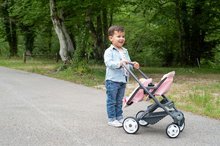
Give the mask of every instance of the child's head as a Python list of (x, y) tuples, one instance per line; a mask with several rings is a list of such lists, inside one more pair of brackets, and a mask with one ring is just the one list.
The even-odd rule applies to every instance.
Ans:
[(124, 28), (121, 26), (111, 26), (108, 30), (108, 36), (113, 36), (113, 35), (115, 31), (120, 32), (124, 32)]
[(109, 39), (114, 46), (119, 49), (122, 48), (123, 44), (124, 46), (125, 40), (125, 35), (124, 28), (121, 26), (112, 26), (108, 29), (108, 33)]

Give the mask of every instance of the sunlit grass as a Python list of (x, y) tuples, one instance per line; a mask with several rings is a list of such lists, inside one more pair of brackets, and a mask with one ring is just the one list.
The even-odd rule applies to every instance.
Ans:
[(23, 59), (19, 58), (10, 58), (12, 59), (4, 58), (0, 58), (0, 66), (4, 66), (9, 67), (15, 69), (22, 70), (30, 72), (42, 74), (46, 75), (51, 73), (53, 71), (61, 64), (58, 63), (57, 65), (56, 62), (54, 60), (44, 59), (29, 59), (26, 64), (25, 62), (24, 64)]
[(176, 100), (176, 105), (181, 108), (187, 111), (211, 117), (218, 119), (220, 119), (220, 93), (219, 88), (220, 90), (220, 85), (219, 81), (213, 80), (211, 81), (206, 81), (205, 83), (199, 82), (196, 84), (194, 83), (190, 85), (191, 82), (186, 82), (182, 84), (180, 84), (176, 85), (174, 82), (174, 90), (176, 90), (171, 92), (174, 93), (170, 95), (175, 102)]

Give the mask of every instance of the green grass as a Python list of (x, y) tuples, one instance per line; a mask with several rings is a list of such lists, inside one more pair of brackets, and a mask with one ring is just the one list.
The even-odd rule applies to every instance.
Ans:
[[(172, 99), (177, 107), (183, 110), (206, 116), (217, 119), (220, 119), (220, 81), (220, 72), (219, 68), (176, 68), (154, 67), (145, 67), (141, 69), (149, 76), (153, 78), (154, 82), (158, 82), (162, 76), (164, 74), (170, 71), (176, 71), (176, 75), (174, 79), (174, 83), (172, 86), (171, 91), (168, 92), (168, 97)], [(62, 66), (62, 62), (56, 63), (55, 60), (39, 59), (28, 59), (26, 65), (21, 58), (14, 58), (10, 59), (0, 58), (0, 66), (3, 66), (16, 69), (23, 70), (40, 74), (56, 78), (73, 82), (79, 84), (92, 87), (100, 85), (104, 85), (105, 69), (105, 65), (89, 64), (83, 63), (73, 64), (69, 66), (64, 70), (56, 71)], [(135, 84), (131, 77), (130, 83)], [(136, 75), (140, 76), (139, 74)]]
[(62, 62), (60, 62), (56, 63), (55, 60), (41, 59), (30, 59), (25, 63), (22, 62), (24, 61), (20, 58), (14, 58), (10, 59), (0, 58), (0, 66), (3, 66), (15, 69), (36, 73), (60, 79), (75, 82), (73, 83), (83, 84), (87, 86), (95, 86), (101, 84), (99, 83), (104, 83), (104, 80), (105, 70), (104, 66), (100, 66), (94, 65), (90, 66), (86, 64), (87, 65), (76, 64), (78, 65), (73, 64), (73, 65), (66, 68), (65, 70), (57, 71), (62, 65)]
[(220, 119), (220, 100), (219, 96), (220, 94), (219, 90), (220, 88), (220, 84), (218, 83), (212, 83), (214, 84), (204, 85), (199, 85), (195, 86), (192, 90), (192, 93), (189, 94), (183, 98), (185, 103), (188, 103), (184, 106), (182, 106), (182, 108), (188, 111), (203, 115), (204, 115), (215, 118)]

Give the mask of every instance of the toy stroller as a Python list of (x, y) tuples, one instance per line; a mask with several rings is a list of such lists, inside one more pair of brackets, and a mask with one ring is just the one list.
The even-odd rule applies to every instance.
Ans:
[[(138, 70), (143, 77), (143, 79), (139, 80), (132, 71), (127, 68), (125, 64), (123, 66), (132, 76), (138, 83), (139, 85), (132, 93), (129, 97), (123, 99), (124, 105), (125, 107), (130, 105), (136, 102), (142, 101), (144, 96), (144, 95), (153, 100), (155, 102), (154, 103), (148, 106), (146, 110), (142, 110), (137, 113), (135, 117), (128, 117), (124, 119), (123, 124), (123, 128), (127, 133), (132, 134), (136, 133), (139, 129), (139, 125), (144, 126), (148, 126), (149, 124), (153, 125), (155, 124), (168, 115), (172, 117), (173, 121), (173, 122), (168, 125), (166, 129), (166, 133), (168, 137), (173, 138), (175, 138), (184, 130), (185, 126), (185, 121), (184, 114), (180, 111), (175, 108), (174, 103), (167, 98), (164, 94), (167, 93), (171, 86), (175, 72), (173, 71), (169, 73), (164, 75), (159, 83), (154, 85), (151, 78), (148, 78), (139, 68)], [(160, 101), (157, 97), (157, 96), (161, 96), (162, 98)], [(163, 109), (158, 111), (159, 107), (161, 109)]]

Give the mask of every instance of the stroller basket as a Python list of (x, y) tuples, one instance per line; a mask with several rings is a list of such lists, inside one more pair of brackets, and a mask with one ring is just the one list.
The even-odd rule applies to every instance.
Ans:
[(166, 112), (155, 112), (153, 113), (149, 113), (149, 115), (146, 115), (148, 116), (142, 118), (142, 120), (144, 120), (149, 124), (153, 124), (151, 125), (155, 124), (165, 117), (167, 116)]

